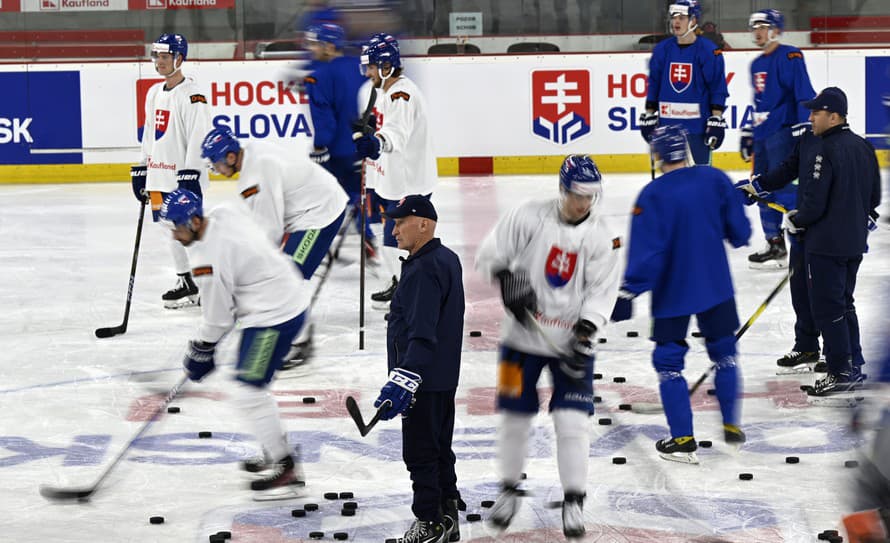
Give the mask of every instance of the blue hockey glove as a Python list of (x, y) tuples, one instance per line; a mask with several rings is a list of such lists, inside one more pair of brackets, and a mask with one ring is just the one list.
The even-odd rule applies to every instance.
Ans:
[(637, 295), (629, 291), (622, 288), (619, 292), (610, 320), (614, 322), (619, 322), (631, 319), (633, 315), (633, 300)]
[(403, 414), (410, 408), (413, 403), (413, 397), (422, 381), (420, 375), (403, 368), (395, 368), (390, 372), (388, 380), (382, 388), (378, 397), (375, 401), (374, 407), (379, 408), (385, 401), (390, 400), (390, 407), (385, 411), (381, 417), (382, 420), (389, 420), (398, 415)]
[(713, 150), (719, 149), (724, 140), (727, 123), (723, 117), (716, 116), (712, 116), (707, 119), (705, 134), (705, 144)]
[(643, 112), (640, 116), (638, 123), (639, 125), (641, 135), (646, 142), (651, 142), (653, 132), (658, 125), (658, 114), (654, 112), (651, 113), (647, 112)]
[(592, 366), (594, 354), (594, 340), (597, 328), (593, 323), (585, 319), (580, 319), (573, 328), (574, 336), (571, 343), (571, 357), (560, 359), (560, 370), (574, 381), (583, 381), (587, 375), (588, 367)]
[(183, 364), (189, 377), (193, 381), (201, 381), (204, 377), (215, 369), (214, 353), (216, 344), (204, 342), (199, 340), (193, 340), (189, 342), (188, 349)]
[(791, 129), (792, 137), (796, 138), (800, 138), (802, 136), (808, 131), (812, 129), (812, 124), (808, 121), (792, 125)]
[(201, 186), (199, 181), (200, 177), (200, 173), (198, 170), (184, 169), (177, 172), (176, 180), (179, 188), (191, 191), (200, 198), (202, 198), (202, 193)]
[(741, 158), (746, 162), (750, 162), (753, 156), (753, 132), (750, 126), (741, 129), (740, 150)]
[(793, 219), (799, 211), (795, 209), (789, 211), (783, 215), (782, 224), (782, 228), (792, 234), (799, 234), (804, 232), (806, 228), (797, 226), (793, 221)]
[(381, 142), (380, 139), (373, 135), (366, 134), (354, 133), (353, 136), (358, 156), (375, 160), (380, 157)]
[(520, 324), (525, 325), (527, 317), (527, 311), (535, 313), (537, 309), (536, 300), (536, 296), (531, 284), (529, 277), (524, 273), (514, 273), (508, 270), (503, 270), (495, 274), (499, 281), (502, 300), (504, 305), (514, 316)]
[(769, 192), (764, 190), (761, 186), (758, 180), (760, 173), (752, 177), (748, 180), (742, 180), (735, 183), (734, 187), (742, 191), (745, 195), (745, 205), (751, 205), (756, 203), (754, 196), (761, 198), (769, 197)]
[(146, 199), (148, 195), (145, 189), (147, 173), (147, 166), (143, 165), (137, 165), (135, 166), (131, 166), (130, 171), (131, 182), (134, 195), (138, 201), (142, 202)]
[(321, 165), (327, 163), (330, 159), (330, 153), (326, 147), (322, 147), (320, 148), (316, 147), (310, 153), (310, 159), (314, 162)]

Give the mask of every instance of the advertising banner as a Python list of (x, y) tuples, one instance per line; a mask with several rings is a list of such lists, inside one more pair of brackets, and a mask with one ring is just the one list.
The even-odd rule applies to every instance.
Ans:
[(113, 11), (128, 10), (128, 5), (127, 0), (21, 0), (21, 12), (61, 12), (84, 11)]

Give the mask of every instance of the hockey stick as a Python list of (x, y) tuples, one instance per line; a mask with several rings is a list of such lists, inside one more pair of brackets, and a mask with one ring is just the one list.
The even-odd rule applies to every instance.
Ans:
[(367, 435), (379, 421), (384, 413), (391, 405), (391, 400), (386, 400), (380, 405), (372, 419), (366, 424), (365, 424), (359, 407), (355, 399), (351, 396), (347, 396), (345, 402), (347, 411), (356, 425), (362, 437)]
[[(736, 342), (741, 338), (763, 312), (769, 304), (788, 282), (793, 272), (789, 271), (781, 280), (740, 329), (736, 332), (735, 337)], [(641, 403), (637, 404), (632, 404), (632, 412), (651, 414), (663, 412), (663, 408), (661, 404), (649, 403)], [(701, 385), (716, 368), (716, 364), (712, 364), (698, 379), (689, 390), (689, 396), (692, 397)]]
[(186, 373), (170, 390), (164, 400), (154, 411), (151, 416), (140, 429), (129, 441), (115, 458), (105, 469), (91, 486), (78, 488), (63, 488), (41, 485), (39, 489), (41, 495), (50, 500), (59, 501), (72, 500), (87, 501), (98, 489), (107, 477), (123, 458), (132, 446), (146, 431), (171, 401), (175, 399), (189, 378)]
[(142, 230), (144, 219), (144, 213), (146, 206), (146, 199), (143, 199), (140, 205), (140, 213), (138, 222), (133, 254), (124, 314), (123, 321), (120, 325), (111, 327), (99, 328), (94, 331), (97, 338), (106, 338), (125, 333), (127, 328), (135, 277)]
[[(365, 288), (366, 254), (365, 246), (367, 242), (366, 234), (367, 218), (366, 159), (362, 158), (361, 171), (360, 198), (361, 213), (360, 238), (360, 274), (359, 327), (359, 350), (364, 350), (364, 344)], [(372, 85), (368, 103), (361, 117), (361, 130), (363, 134), (367, 135), (370, 129), (367, 125), (372, 113), (377, 97), (376, 89)]]

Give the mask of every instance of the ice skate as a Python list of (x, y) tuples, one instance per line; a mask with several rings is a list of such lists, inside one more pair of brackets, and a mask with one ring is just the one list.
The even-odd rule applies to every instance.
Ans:
[(176, 285), (171, 289), (162, 295), (165, 308), (172, 309), (177, 309), (190, 306), (200, 305), (200, 301), (198, 289), (189, 272), (178, 274), (178, 279)]
[(748, 256), (749, 268), (753, 269), (768, 270), (777, 270), (787, 268), (787, 252), (784, 237), (781, 235), (769, 239), (764, 249)]
[(288, 455), (281, 460), (269, 466), (267, 470), (260, 472), (262, 476), (249, 484), (254, 493), (252, 498), (256, 501), (266, 501), (296, 498), (302, 496), (305, 486), (305, 482), (300, 475), (301, 469), (292, 456)]
[(386, 287), (379, 291), (374, 293), (371, 295), (372, 305), (375, 309), (380, 309), (387, 310), (398, 285), (398, 279), (393, 275), (390, 282)]
[(746, 435), (737, 425), (731, 424), (723, 424), (724, 434), (724, 440), (726, 444), (734, 447), (739, 450), (746, 441)]
[(447, 535), (444, 524), (440, 522), (415, 520), (411, 527), (402, 537), (397, 540), (398, 543), (444, 543), (447, 539)]
[(508, 528), (514, 517), (518, 511), (520, 504), (519, 498), (525, 494), (517, 488), (516, 485), (508, 485), (504, 484), (501, 493), (492, 507), (489, 515), (488, 522), (493, 526), (502, 530)]
[(566, 492), (564, 498), (562, 506), (562, 511), (563, 531), (566, 538), (571, 539), (580, 538), (584, 536), (586, 529), (584, 524), (583, 505), (585, 494), (570, 492)]
[(814, 365), (818, 363), (820, 354), (819, 351), (811, 352), (802, 352), (793, 350), (777, 360), (777, 364), (779, 367), (776, 372), (777, 375), (783, 375), (807, 373), (812, 373), (814, 370)]
[(658, 452), (660, 457), (667, 460), (684, 463), (695, 464), (699, 463), (696, 453), (697, 448), (697, 444), (693, 436), (683, 436), (667, 440), (660, 440), (656, 442), (655, 447)]
[(292, 345), (290, 350), (280, 368), (283, 372), (306, 364), (310, 359), (314, 351), (313, 340), (313, 325), (309, 324), (306, 334), (300, 334), (299, 340)]
[(456, 542), (461, 540), (459, 521), (459, 515), (458, 511), (460, 507), (460, 499), (448, 499), (443, 505), (443, 523), (445, 527), (447, 535), (446, 541), (451, 542)]

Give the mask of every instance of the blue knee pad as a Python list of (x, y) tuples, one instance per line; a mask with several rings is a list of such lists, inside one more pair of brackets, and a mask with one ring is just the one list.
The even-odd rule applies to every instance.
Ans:
[(653, 353), (653, 364), (657, 372), (661, 374), (664, 372), (674, 372), (679, 373), (683, 371), (685, 362), (684, 359), (689, 347), (685, 340), (678, 341), (658, 342)]
[(659, 388), (665, 413), (672, 437), (693, 436), (692, 414), (687, 383), (682, 374), (685, 355), (689, 348), (687, 343), (683, 340), (657, 343), (653, 355), (653, 364), (658, 374), (660, 383)]

